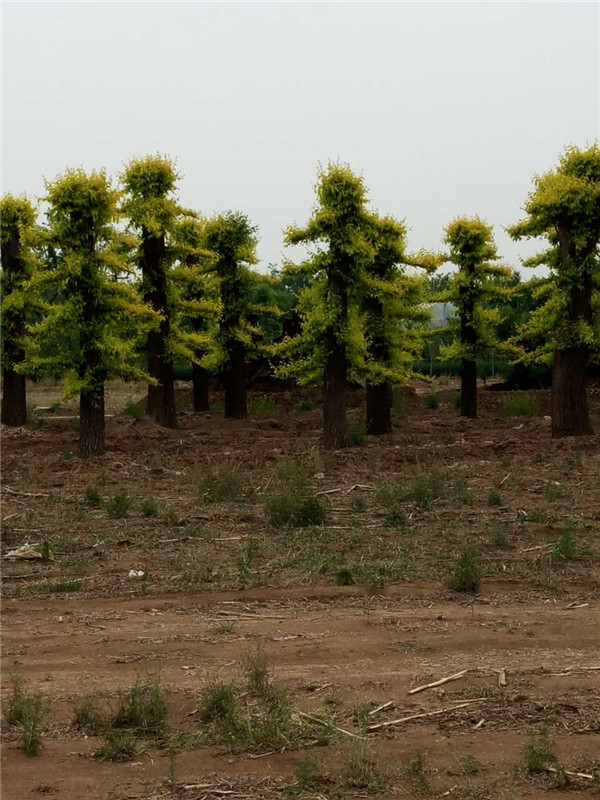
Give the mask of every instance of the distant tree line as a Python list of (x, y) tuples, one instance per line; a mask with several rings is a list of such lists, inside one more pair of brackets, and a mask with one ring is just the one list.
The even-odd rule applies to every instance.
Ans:
[[(179, 205), (177, 189), (180, 178), (171, 159), (156, 155), (130, 161), (116, 184), (104, 173), (69, 170), (46, 185), (47, 215), (40, 225), (37, 208), (28, 198), (5, 195), (1, 200), (2, 423), (15, 426), (27, 422), (26, 377), (52, 376), (63, 381), (65, 397), (80, 397), (80, 454), (85, 457), (105, 452), (104, 385), (112, 378), (147, 381), (146, 414), (159, 425), (177, 428), (174, 385), (176, 364), (191, 363), (195, 412), (210, 410), (209, 379), (218, 375), (225, 390), (225, 417), (246, 418), (249, 368), (257, 363), (277, 377), (323, 388), (323, 445), (335, 450), (351, 443), (345, 409), (348, 386), (361, 385), (365, 388), (367, 434), (390, 433), (393, 388), (421, 375), (425, 362), (460, 363), (462, 416), (477, 417), (477, 361), (491, 358), (511, 364), (516, 372), (543, 365), (552, 370), (552, 436), (592, 433), (587, 388), (589, 365), (597, 362), (600, 348), (600, 149), (597, 144), (585, 149), (568, 147), (554, 170), (535, 178), (522, 221), (507, 229), (514, 239), (534, 237), (546, 241), (546, 250), (523, 263), (528, 267), (546, 266), (548, 276), (525, 281), (499, 258), (491, 226), (478, 217), (457, 217), (444, 230), (445, 251), (408, 253), (406, 222), (372, 211), (364, 181), (343, 164), (331, 163), (317, 174), (315, 210), (304, 225), (289, 227), (284, 234), (285, 245), (305, 245), (308, 258), (263, 275), (255, 270), (257, 231), (245, 214), (231, 210), (211, 218)], [(445, 327), (431, 326), (431, 303), (446, 302), (453, 311)], [(454, 270), (435, 273), (445, 264)]]

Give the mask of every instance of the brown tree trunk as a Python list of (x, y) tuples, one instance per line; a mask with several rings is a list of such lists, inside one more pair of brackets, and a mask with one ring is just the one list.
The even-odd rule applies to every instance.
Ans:
[(167, 291), (167, 281), (164, 262), (166, 248), (164, 236), (156, 237), (144, 229), (142, 236), (142, 270), (144, 282), (144, 299), (163, 316), (158, 330), (149, 331), (147, 343), (148, 353), (148, 372), (157, 382), (156, 386), (149, 385), (147, 397), (147, 413), (152, 420), (164, 427), (178, 428), (175, 401), (173, 363), (167, 349), (167, 345), (170, 332), (170, 324)]
[(105, 453), (105, 420), (104, 385), (94, 395), (82, 392), (80, 396), (80, 422), (79, 455), (84, 458), (102, 455)]
[(20, 426), (25, 424), (27, 420), (26, 391), (26, 381), (25, 376), (20, 374), (9, 368), (3, 371), (3, 390), (1, 406), (1, 418), (2, 424), (13, 426)]
[(366, 390), (367, 435), (383, 435), (391, 433), (392, 428), (391, 421), (392, 389), (390, 383), (372, 384), (367, 383)]
[(590, 418), (587, 390), (587, 379), (588, 353), (585, 349), (574, 349), (555, 350), (552, 390), (551, 413), (551, 433), (553, 437), (589, 435), (593, 433)]
[(461, 416), (472, 418), (477, 418), (477, 373), (476, 360), (461, 358), (461, 406), (460, 410)]
[(224, 372), (223, 378), (225, 387), (225, 418), (240, 419), (247, 419), (247, 371), (245, 349), (242, 343), (234, 341), (230, 344), (229, 357), (229, 362)]
[(193, 406), (194, 412), (210, 412), (209, 384), (209, 372), (197, 364), (192, 364), (193, 395)]
[(325, 449), (342, 449), (350, 444), (346, 412), (346, 362), (344, 350), (338, 345), (332, 349), (326, 363), (324, 373), (323, 406), (323, 432)]

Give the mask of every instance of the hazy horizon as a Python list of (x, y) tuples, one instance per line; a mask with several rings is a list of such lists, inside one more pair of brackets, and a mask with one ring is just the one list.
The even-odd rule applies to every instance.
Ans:
[(100, 3), (5, 3), (3, 7), (3, 107), (2, 122), (3, 192), (44, 195), (43, 178), (52, 179), (67, 167), (104, 168), (115, 177), (129, 158), (159, 151), (174, 157), (183, 176), (178, 190), (182, 204), (208, 215), (228, 209), (241, 210), (259, 227), (261, 268), (282, 263), (282, 229), (309, 218), (318, 164), (340, 159), (364, 176), (373, 208), (407, 220), (410, 249), (441, 249), (442, 230), (455, 216), (477, 214), (493, 224), (501, 257), (514, 266), (537, 245), (511, 242), (501, 227), (519, 220), (534, 173), (552, 169), (567, 144), (591, 144), (598, 136), (600, 117), (600, 8), (597, 3)]

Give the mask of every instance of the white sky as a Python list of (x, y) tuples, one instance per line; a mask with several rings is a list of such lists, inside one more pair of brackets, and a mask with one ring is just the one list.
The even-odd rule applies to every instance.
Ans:
[(293, 3), (3, 2), (2, 63), (3, 191), (43, 196), (43, 177), (51, 179), (67, 167), (104, 168), (115, 175), (130, 157), (159, 151), (175, 157), (183, 177), (179, 188), (182, 202), (207, 214), (231, 208), (245, 212), (259, 228), (261, 268), (282, 259), (282, 228), (308, 218), (314, 197), (312, 189), (318, 164), (339, 158), (365, 177), (375, 209), (407, 219), (411, 249), (441, 249), (442, 228), (456, 215), (478, 214), (494, 225), (501, 256), (514, 265), (532, 246), (512, 243), (501, 228), (519, 219), (533, 173), (551, 169), (567, 143), (586, 145), (598, 137), (600, 122), (600, 4), (569, 1), (516, 3)]

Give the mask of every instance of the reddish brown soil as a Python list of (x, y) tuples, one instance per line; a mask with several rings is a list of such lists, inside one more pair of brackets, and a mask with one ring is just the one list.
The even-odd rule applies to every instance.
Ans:
[[(80, 462), (71, 420), (48, 420), (43, 429), (3, 430), (3, 553), (26, 542), (51, 542), (56, 556), (50, 563), (3, 561), (3, 704), (11, 695), (11, 672), (52, 699), (38, 757), (27, 758), (20, 747), (18, 728), (4, 727), (2, 749), (2, 786), (8, 799), (44, 796), (77, 799), (366, 797), (369, 790), (343, 778), (350, 758), (374, 759), (380, 783), (371, 785), (372, 797), (522, 798), (599, 797), (600, 781), (574, 777), (563, 789), (549, 772), (531, 776), (525, 769), (523, 746), (547, 724), (558, 761), (569, 771), (596, 774), (600, 767), (600, 436), (554, 441), (549, 438), (548, 394), (535, 392), (538, 417), (506, 419), (499, 412), (505, 394), (481, 392), (479, 421), (461, 420), (453, 409), (453, 387), (441, 387), (441, 408), (426, 410), (420, 390), (405, 397), (406, 414), (390, 436), (333, 455), (319, 449), (319, 410), (297, 413), (298, 395), (275, 394), (275, 410), (240, 423), (181, 411), (179, 431), (165, 431), (122, 414), (125, 401), (136, 394), (128, 387), (116, 387), (109, 395), (108, 454), (93, 462)], [(276, 683), (288, 691), (293, 708), (312, 715), (327, 711), (337, 726), (369, 741), (337, 733), (328, 744), (252, 752), (209, 743), (197, 712), (201, 690), (212, 679), (240, 681), (240, 659), (258, 647), (268, 659)], [(84, 694), (93, 693), (111, 702), (140, 676), (155, 676), (168, 693), (168, 729), (192, 735), (175, 756), (176, 787), (168, 784), (169, 756), (157, 742), (137, 741), (141, 752), (131, 763), (99, 762), (92, 757), (100, 742), (72, 726), (73, 708)], [(311, 483), (329, 509), (326, 530), (281, 531), (266, 524), (265, 504), (282, 486), (275, 465), (282, 455), (310, 464)], [(390, 480), (406, 484), (435, 470), (443, 476), (445, 489), (429, 508), (406, 499), (407, 527), (387, 527), (377, 488)], [(234, 470), (253, 491), (242, 500), (213, 503), (203, 501), (201, 467), (207, 463)], [(453, 593), (447, 585), (465, 540), (476, 546), (484, 577), (479, 595)], [(373, 716), (371, 724), (441, 709), (451, 710), (366, 734), (352, 712), (362, 706), (375, 707), (392, 700), (396, 707)], [(567, 525), (572, 525), (577, 547), (574, 559), (551, 561), (552, 550)], [(124, 487), (134, 502), (123, 519), (110, 518), (106, 501)], [(320, 779), (300, 787), (296, 778), (299, 761), (314, 760)], [(468, 669), (461, 679), (409, 696), (410, 688)], [(150, 496), (159, 502), (158, 516), (143, 517), (139, 504)], [(38, 389), (29, 399), (48, 406), (58, 396), (50, 389)], [(87, 488), (97, 488), (103, 504), (95, 509), (82, 501)], [(348, 569), (356, 584), (337, 586), (340, 568)], [(358, 392), (349, 416), (358, 424), (361, 412)], [(413, 764), (418, 754), (424, 758), (424, 784)], [(144, 581), (127, 577), (131, 568), (148, 573)], [(501, 494), (499, 506), (488, 505), (493, 490)], [(189, 389), (180, 390), (182, 408), (189, 400)], [(77, 582), (57, 593), (64, 578)], [(507, 686), (498, 686), (503, 669)]]

